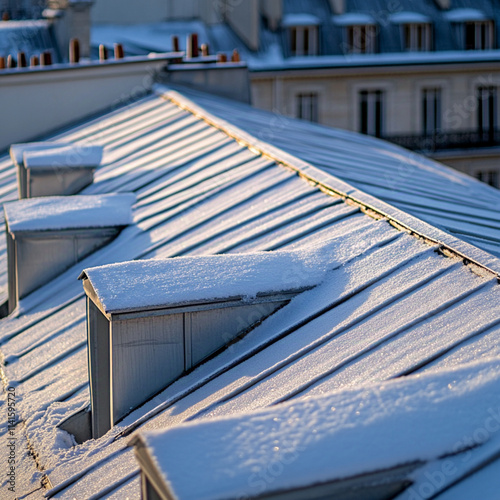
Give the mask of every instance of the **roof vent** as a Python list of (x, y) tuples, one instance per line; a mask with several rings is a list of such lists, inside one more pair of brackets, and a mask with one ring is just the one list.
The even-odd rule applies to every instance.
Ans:
[(435, 2), (439, 9), (446, 10), (450, 9), (451, 5), (451, 0), (435, 0)]
[(6, 224), (9, 299), (8, 304), (8, 313), (12, 312), (22, 298), (52, 279), (95, 250), (107, 243), (116, 236), (121, 228), (131, 223), (131, 206), (135, 199), (134, 195), (126, 193), (88, 196), (58, 197), (47, 197), (11, 202), (4, 205)]
[(330, 0), (330, 2), (331, 8), (334, 14), (339, 15), (344, 14), (345, 12), (345, 0)]
[(298, 251), (172, 258), (164, 260), (135, 261), (85, 270), (80, 277), (87, 295), (87, 308), (92, 421), (92, 437), (97, 438), (105, 434), (114, 424), (208, 357), (248, 331), (250, 327), (271, 314), (298, 293), (317, 284), (326, 266)]
[(66, 195), (76, 194), (92, 182), (94, 172), (101, 162), (103, 147), (85, 144), (65, 144), (45, 142), (37, 143), (14, 144), (10, 150), (11, 157), (17, 168), (19, 199), (43, 196)]

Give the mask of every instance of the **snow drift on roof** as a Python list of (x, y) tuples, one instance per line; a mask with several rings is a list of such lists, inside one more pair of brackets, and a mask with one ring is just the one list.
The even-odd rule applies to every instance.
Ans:
[[(207, 500), (218, 500), (228, 498), (253, 498), (265, 492), (292, 489), (392, 468), (402, 464), (418, 463), (461, 451), (466, 445), (460, 440), (465, 436), (471, 436), (471, 444), (479, 444), (485, 437), (474, 431), (485, 423), (490, 408), (497, 408), (500, 403), (500, 370), (497, 359), (454, 370), (414, 377), (279, 405), (249, 414), (182, 425), (166, 431), (144, 433), (142, 440), (176, 498), (203, 498)], [(267, 471), (280, 469), (281, 473), (272, 475), (273, 482), (261, 481)]]
[(131, 206), (135, 201), (135, 195), (128, 193), (122, 194), (91, 195), (83, 196), (63, 196), (45, 197), (21, 200), (4, 204), (5, 215), (10, 231), (14, 232), (21, 231), (36, 231), (121, 226), (127, 225), (132, 222), (131, 213)]
[(144, 309), (187, 303), (205, 302), (216, 299), (239, 298), (249, 299), (261, 294), (302, 289), (317, 285), (326, 271), (335, 265), (328, 253), (328, 245), (290, 251), (181, 257), (158, 260), (142, 260), (108, 265), (87, 269), (82, 273), (82, 277), (89, 279), (100, 302), (107, 313), (120, 311)]
[(417, 12), (401, 11), (403, 12), (398, 12), (393, 14), (389, 16), (390, 21), (394, 23), (404, 24), (421, 23), (429, 23), (432, 21), (429, 17)]
[(372, 25), (376, 24), (376, 23), (373, 17), (367, 14), (361, 13), (348, 13), (344, 14), (332, 16), (332, 23), (343, 26), (358, 25)]
[(102, 146), (97, 146), (81, 144), (69, 145), (57, 145), (51, 148), (44, 147), (41, 149), (31, 149), (24, 151), (23, 156), (24, 165), (28, 168), (61, 167), (72, 167), (85, 168), (83, 167), (93, 168), (97, 167), (101, 162), (103, 149)]
[(477, 9), (469, 8), (461, 8), (452, 10), (443, 14), (446, 19), (451, 22), (458, 22), (477, 21), (486, 20), (487, 18), (483, 12)]
[(286, 27), (297, 26), (311, 26), (320, 24), (320, 19), (312, 14), (288, 14), (284, 16), (282, 21), (282, 25)]

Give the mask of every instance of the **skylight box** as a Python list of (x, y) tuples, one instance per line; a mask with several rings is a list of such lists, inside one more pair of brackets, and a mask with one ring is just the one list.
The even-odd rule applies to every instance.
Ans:
[(65, 144), (45, 142), (40, 143), (31, 143), (12, 145), (10, 152), (17, 169), (19, 198), (31, 198), (40, 196), (69, 195), (75, 194), (93, 182), (93, 176), (96, 169), (101, 164), (103, 147), (86, 144)]
[[(122, 418), (214, 353), (243, 335), (253, 326), (287, 303), (296, 294), (317, 284), (325, 265), (316, 265), (313, 259), (306, 259), (299, 251), (248, 254), (184, 257), (161, 260), (136, 261), (88, 269), (80, 275), (87, 296), (88, 340), (92, 419), (92, 437), (101, 437)], [(301, 280), (290, 279), (290, 269)]]
[(121, 228), (131, 223), (131, 206), (135, 200), (135, 195), (126, 193), (105, 195), (58, 197), (45, 197), (8, 203), (4, 205), (6, 224), (9, 299), (8, 312), (12, 312), (20, 300), (117, 236)]

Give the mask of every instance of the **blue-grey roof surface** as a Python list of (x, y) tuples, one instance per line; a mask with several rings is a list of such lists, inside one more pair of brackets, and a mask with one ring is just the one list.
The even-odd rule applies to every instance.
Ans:
[[(246, 412), (296, 398), (407, 377), (417, 371), (437, 370), (440, 363), (452, 368), (470, 357), (498, 359), (500, 323), (500, 259), (337, 178), (324, 165), (339, 165), (365, 181), (382, 173), (382, 167), (411, 164), (416, 170), (413, 199), (432, 203), (436, 218), (446, 208), (458, 216), (467, 210), (473, 227), (490, 217), (489, 207), (497, 198), (496, 191), (435, 163), (374, 139), (294, 121), (276, 129), (276, 116), (210, 96), (158, 87), (156, 93), (48, 139), (66, 143), (92, 143), (104, 146), (103, 161), (92, 184), (82, 194), (134, 192), (133, 222), (112, 242), (20, 301), (18, 310), (0, 322), (4, 383), (15, 385), (19, 412), (18, 437), (28, 443), (37, 460), (25, 455), (17, 487), (31, 498), (139, 498), (138, 467), (127, 441), (135, 431), (170, 428), (182, 422)], [(303, 292), (237, 342), (180, 379), (124, 419), (102, 438), (78, 445), (56, 425), (89, 403), (85, 299), (79, 277), (81, 269), (137, 259), (306, 248), (326, 244), (332, 261), (326, 278), (313, 289)], [(0, 196), (4, 202), (15, 197), (15, 174), (9, 157), (0, 158)], [(474, 194), (484, 204), (462, 205), (465, 193)], [(407, 195), (408, 179), (392, 190), (401, 198)], [(0, 264), (5, 279), (6, 260), (3, 246)], [(446, 194), (446, 202), (436, 202), (436, 190)], [(303, 149), (308, 153), (305, 159), (292, 154)]]

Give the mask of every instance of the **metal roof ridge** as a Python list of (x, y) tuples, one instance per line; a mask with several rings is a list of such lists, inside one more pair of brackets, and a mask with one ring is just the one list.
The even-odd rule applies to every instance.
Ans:
[(371, 195), (360, 190), (340, 179), (319, 169), (313, 165), (286, 152), (256, 137), (224, 119), (209, 112), (178, 91), (161, 84), (153, 85), (153, 91), (159, 96), (167, 100), (229, 136), (248, 149), (267, 158), (295, 172), (305, 181), (315, 186), (327, 195), (341, 198), (347, 203), (359, 207), (362, 212), (371, 217), (378, 219), (385, 219), (398, 230), (402, 230), (415, 237), (440, 246), (443, 254), (452, 255), (461, 259), (465, 265), (470, 265), (495, 276), (500, 284), (500, 259), (475, 246), (448, 233)]

